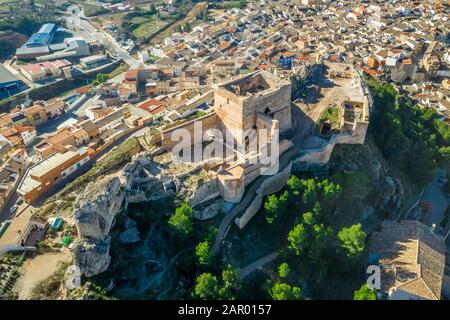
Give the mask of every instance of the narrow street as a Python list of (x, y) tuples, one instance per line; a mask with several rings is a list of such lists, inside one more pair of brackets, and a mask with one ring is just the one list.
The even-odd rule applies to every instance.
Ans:
[(67, 24), (68, 28), (80, 29), (86, 34), (87, 38), (94, 38), (101, 44), (108, 48), (117, 58), (122, 58), (124, 62), (128, 64), (131, 68), (135, 68), (139, 66), (139, 61), (132, 57), (126, 50), (121, 47), (113, 37), (102, 30), (98, 30), (91, 25), (88, 20), (85, 16), (82, 9), (78, 12), (69, 12), (71, 15), (67, 19)]
[(424, 193), (422, 197), (422, 201), (424, 201), (430, 205), (431, 209), (429, 214), (426, 218), (424, 222), (430, 227), (435, 225), (437, 230), (439, 230), (440, 225), (445, 215), (446, 210), (450, 203), (450, 198), (446, 197), (439, 185), (440, 174), (438, 173), (436, 177), (425, 189)]

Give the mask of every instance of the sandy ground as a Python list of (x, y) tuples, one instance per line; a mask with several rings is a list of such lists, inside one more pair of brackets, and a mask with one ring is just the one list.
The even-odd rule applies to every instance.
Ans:
[(21, 269), (21, 275), (17, 281), (13, 290), (18, 293), (18, 299), (21, 300), (29, 299), (32, 291), (36, 284), (52, 275), (58, 268), (59, 262), (66, 262), (70, 261), (71, 257), (70, 251), (67, 249), (61, 252), (57, 252), (45, 253), (25, 261)]

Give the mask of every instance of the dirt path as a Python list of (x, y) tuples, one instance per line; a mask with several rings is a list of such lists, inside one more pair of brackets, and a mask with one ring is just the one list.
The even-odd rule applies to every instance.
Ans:
[(278, 253), (277, 252), (273, 252), (251, 263), (245, 267), (240, 269), (240, 276), (241, 280), (248, 276), (248, 275), (272, 261), (278, 257)]
[(18, 299), (21, 300), (29, 299), (33, 289), (40, 281), (44, 280), (54, 273), (58, 268), (60, 262), (67, 262), (71, 260), (71, 255), (69, 250), (66, 249), (61, 252), (50, 252), (39, 255), (24, 262), (20, 272), (21, 274), (12, 290), (18, 293)]

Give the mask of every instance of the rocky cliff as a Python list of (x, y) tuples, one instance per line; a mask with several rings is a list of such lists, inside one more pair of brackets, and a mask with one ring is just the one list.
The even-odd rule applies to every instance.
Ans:
[[(143, 152), (134, 156), (131, 162), (115, 175), (89, 184), (86, 188), (77, 198), (74, 205), (74, 217), (80, 239), (74, 253), (76, 265), (80, 268), (81, 273), (88, 277), (94, 276), (108, 269), (111, 259), (109, 254), (110, 240), (109, 235), (116, 216), (122, 210), (126, 211), (128, 203), (154, 201), (177, 195), (183, 197), (185, 201), (195, 208), (196, 218), (203, 220), (210, 219), (220, 212), (222, 203), (216, 199), (218, 195), (216, 176), (198, 165), (175, 164), (169, 154), (157, 155)], [(126, 230), (119, 235), (119, 242), (124, 243), (133, 243), (141, 241), (139, 231), (135, 222), (128, 218)]]
[(109, 178), (105, 179), (99, 182), (93, 183), (87, 187), (83, 194), (78, 197), (75, 203), (74, 215), (79, 236), (100, 240), (104, 240), (109, 234), (115, 215), (120, 211), (125, 195), (125, 191), (118, 177)]
[(118, 177), (106, 178), (99, 182), (91, 183), (82, 194), (78, 196), (74, 206), (74, 217), (80, 240), (77, 245), (74, 254), (75, 264), (80, 268), (80, 272), (87, 277), (96, 275), (106, 270), (109, 266), (111, 258), (109, 254), (110, 239), (108, 236), (114, 221), (115, 216), (121, 209), (125, 196), (125, 189)]

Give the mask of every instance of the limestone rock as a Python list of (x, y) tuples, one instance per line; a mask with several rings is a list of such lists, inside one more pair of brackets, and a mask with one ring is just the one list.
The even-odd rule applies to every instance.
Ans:
[(127, 229), (137, 227), (137, 222), (130, 218), (127, 218), (125, 222), (125, 228)]
[(206, 220), (214, 218), (220, 212), (223, 205), (223, 200), (221, 199), (220, 201), (216, 201), (202, 208), (196, 209), (195, 210), (195, 218), (201, 220)]
[(76, 202), (74, 211), (75, 221), (80, 236), (101, 240), (105, 239), (109, 233), (115, 216), (120, 210), (125, 196), (125, 192), (118, 177), (106, 179), (97, 183), (89, 185), (86, 189), (83, 194), (78, 197)]
[(75, 248), (74, 255), (75, 264), (79, 267), (81, 273), (87, 277), (91, 277), (101, 273), (107, 270), (110, 264), (111, 260), (109, 253), (111, 239), (109, 237), (102, 241), (93, 239), (82, 239)]
[(193, 207), (210, 200), (215, 198), (219, 196), (219, 191), (218, 184), (216, 178), (208, 181), (204, 182), (203, 181), (199, 182), (192, 187), (193, 190), (189, 194), (187, 198), (189, 205)]
[(137, 228), (136, 227), (132, 227), (120, 233), (119, 237), (119, 241), (122, 243), (134, 243), (140, 241), (139, 232)]

